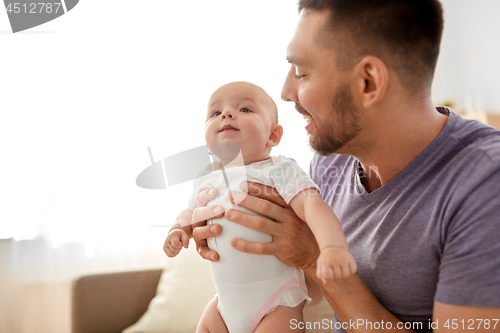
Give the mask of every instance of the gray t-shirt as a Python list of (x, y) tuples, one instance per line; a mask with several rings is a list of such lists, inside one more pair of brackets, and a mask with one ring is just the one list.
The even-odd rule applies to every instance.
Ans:
[(326, 157), (315, 156), (312, 161), (310, 173), (313, 180), (319, 187), (323, 198), (339, 218), (351, 251), (358, 265), (358, 273), (381, 304), (403, 322), (423, 322), (421, 332), (431, 331), (428, 324), (432, 318), (433, 304), (435, 300), (443, 303), (467, 306), (500, 307), (500, 131), (475, 121), (467, 120), (447, 108), (438, 107), (437, 111), (449, 116), (444, 129), (423, 152), (402, 171), (387, 183), (370, 194), (366, 191), (361, 181), (363, 172), (357, 160), (351, 156), (334, 154)]

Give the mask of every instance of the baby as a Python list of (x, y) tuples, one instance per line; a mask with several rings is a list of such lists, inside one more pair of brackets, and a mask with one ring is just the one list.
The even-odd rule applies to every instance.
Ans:
[[(257, 214), (242, 207), (232, 205), (229, 199), (230, 191), (240, 191), (242, 182), (251, 181), (274, 187), (299, 217), (307, 223), (315, 236), (320, 248), (320, 255), (317, 262), (317, 276), (325, 283), (330, 279), (348, 276), (356, 272), (356, 264), (348, 250), (348, 246), (337, 218), (328, 205), (321, 199), (317, 187), (291, 158), (269, 156), (271, 148), (279, 144), (284, 130), (277, 122), (277, 108), (271, 97), (261, 87), (245, 82), (233, 82), (218, 88), (210, 97), (205, 127), (205, 138), (210, 152), (221, 160), (214, 170), (195, 179), (195, 188), (188, 208), (179, 215), (165, 242), (165, 251), (170, 258), (176, 256), (183, 247), (187, 248), (189, 240), (192, 236), (192, 213), (196, 206), (196, 194), (207, 188), (216, 188), (219, 196), (209, 205), (221, 205), (226, 211), (232, 208), (253, 214)], [(289, 325), (291, 319), (302, 321), (302, 307), (309, 301), (303, 273), (300, 269), (287, 265), (274, 256), (244, 253), (231, 247), (231, 239), (238, 238), (261, 243), (272, 241), (272, 236), (238, 224), (221, 217), (207, 222), (222, 224), (222, 234), (207, 240), (209, 247), (219, 253), (219, 261), (210, 263), (218, 295), (206, 307), (197, 329), (198, 333), (221, 333), (280, 332)], [(238, 145), (240, 150), (237, 158), (232, 157), (225, 161), (216, 147), (221, 141)]]

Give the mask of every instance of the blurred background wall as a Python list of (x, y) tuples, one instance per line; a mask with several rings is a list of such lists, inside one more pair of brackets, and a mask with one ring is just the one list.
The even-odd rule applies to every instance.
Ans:
[[(0, 171), (0, 332), (67, 332), (69, 328), (69, 284), (75, 276), (88, 273), (163, 266), (167, 261), (161, 249), (169, 226), (185, 203), (190, 190), (189, 182), (164, 191), (140, 189), (135, 184), (135, 177), (151, 163), (146, 147), (151, 147), (155, 160), (204, 144), (203, 132), (206, 103), (212, 91), (224, 83), (239, 80), (250, 81), (263, 87), (277, 102), (284, 131), (283, 141), (272, 153), (292, 156), (307, 170), (312, 153), (308, 147), (304, 120), (295, 112), (292, 104), (280, 100), (281, 87), (289, 67), (285, 59), (285, 49), (293, 34), (298, 15), (295, 1), (283, 0), (144, 1), (140, 2), (128, 0), (81, 1), (70, 13), (49, 23), (18, 34), (11, 34), (6, 12), (0, 10), (1, 73), (0, 78), (0, 142), (1, 150)], [(445, 15), (445, 31), (432, 94), (436, 105), (449, 104), (459, 111), (500, 113), (500, 2), (496, 0), (443, 0)]]

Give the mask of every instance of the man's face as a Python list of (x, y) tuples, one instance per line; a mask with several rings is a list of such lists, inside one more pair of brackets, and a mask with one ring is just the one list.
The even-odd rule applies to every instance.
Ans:
[(297, 111), (305, 116), (308, 122), (306, 128), (311, 146), (318, 154), (327, 155), (334, 153), (345, 153), (349, 151), (349, 143), (358, 136), (362, 128), (359, 121), (360, 115), (355, 106), (349, 82), (349, 72), (339, 70), (336, 66), (333, 47), (329, 48), (319, 45), (318, 37), (326, 28), (330, 16), (328, 11), (311, 11), (302, 13), (294, 36), (287, 49), (287, 59), (292, 64), (283, 87), (282, 96), (284, 100), (295, 102)]
[(229, 142), (237, 144), (241, 149), (245, 163), (261, 160), (269, 157), (266, 145), (269, 139), (273, 122), (272, 102), (268, 99), (269, 97), (257, 87), (251, 84), (243, 82), (234, 82), (223, 86), (216, 90), (212, 95), (209, 101), (207, 113), (207, 118), (205, 126), (205, 138), (208, 145), (211, 142)]

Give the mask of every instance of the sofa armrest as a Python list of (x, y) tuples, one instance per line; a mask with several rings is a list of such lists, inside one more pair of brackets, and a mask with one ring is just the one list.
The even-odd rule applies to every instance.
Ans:
[(162, 273), (161, 269), (124, 272), (83, 276), (75, 280), (72, 287), (72, 333), (120, 333), (125, 328), (135, 323), (146, 310), (150, 301), (155, 295), (158, 282)]

